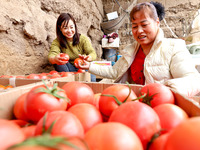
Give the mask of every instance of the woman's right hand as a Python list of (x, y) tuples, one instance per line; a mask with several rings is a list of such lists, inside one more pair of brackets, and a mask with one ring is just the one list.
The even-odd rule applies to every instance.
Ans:
[(52, 64), (63, 65), (69, 62), (67, 61), (69, 60), (64, 59), (62, 59), (64, 58), (59, 55), (61, 54), (56, 55), (56, 56), (51, 58), (51, 62)]
[(84, 62), (84, 64), (78, 63), (80, 64), (78, 64), (80, 69), (89, 70), (90, 64), (91, 63), (85, 60), (83, 60)]

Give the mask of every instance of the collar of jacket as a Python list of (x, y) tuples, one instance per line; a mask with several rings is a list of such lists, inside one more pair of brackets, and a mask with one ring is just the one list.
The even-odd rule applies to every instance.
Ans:
[[(138, 50), (140, 45), (136, 40), (134, 43), (130, 44), (124, 49), (121, 52), (121, 53), (126, 60), (128, 64), (132, 64), (132, 60), (133, 61)], [(160, 27), (158, 30), (158, 33), (156, 37), (152, 47), (150, 51), (151, 52), (157, 49), (157, 47), (159, 47), (162, 42), (164, 38), (164, 33), (162, 29)]]

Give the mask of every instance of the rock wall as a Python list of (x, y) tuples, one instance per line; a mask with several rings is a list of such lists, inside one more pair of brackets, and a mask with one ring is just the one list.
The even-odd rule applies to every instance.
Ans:
[[(52, 65), (48, 62), (47, 57), (50, 45), (52, 41), (56, 36), (56, 20), (60, 13), (65, 12), (71, 13), (76, 19), (79, 32), (87, 35), (91, 39), (93, 46), (97, 53), (99, 61), (102, 55), (101, 40), (103, 33), (100, 26), (101, 22), (106, 19), (105, 14), (116, 10), (120, 16), (124, 8), (125, 10), (134, 0), (118, 0), (121, 7), (117, 4), (115, 0), (1, 0), (0, 3), (1, 8), (0, 11), (0, 66), (0, 75), (6, 74), (9, 75), (15, 75), (35, 73), (48, 72), (53, 69)], [(174, 0), (173, 2), (168, 0), (156, 0), (165, 6), (166, 14), (165, 18), (169, 26), (178, 38), (183, 38), (187, 37), (190, 26), (195, 14), (200, 7), (200, 0)], [(134, 41), (131, 31), (131, 24), (127, 16), (127, 17), (123, 24), (118, 31), (120, 39), (120, 44), (119, 51), (125, 47), (128, 44)], [(161, 22), (161, 25), (167, 37), (173, 37), (171, 33), (164, 23), (165, 22)], [(136, 0), (138, 2), (143, 2), (146, 0)], [(195, 34), (199, 34), (195, 29)]]
[(103, 33), (100, 28), (100, 24), (104, 15), (103, 6), (102, 2), (98, 0), (30, 0), (1, 0), (0, 3), (1, 8), (0, 11), (0, 66), (0, 75), (6, 74), (9, 75), (18, 75), (34, 73), (48, 72), (53, 69), (52, 65), (48, 63), (47, 57), (50, 45), (52, 41), (56, 36), (56, 20), (60, 13), (64, 12), (68, 12), (72, 14), (76, 19), (79, 32), (84, 34), (88, 36), (91, 40), (94, 47), (97, 53), (98, 57), (100, 57), (102, 52), (100, 43)]

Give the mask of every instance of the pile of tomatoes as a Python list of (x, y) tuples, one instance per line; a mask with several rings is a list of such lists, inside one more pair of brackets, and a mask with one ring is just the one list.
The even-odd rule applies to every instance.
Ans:
[(54, 70), (50, 71), (49, 73), (45, 73), (35, 74), (34, 73), (27, 75), (20, 75), (16, 76), (6, 75), (1, 75), (0, 78), (12, 78), (16, 77), (14, 78), (27, 79), (53, 79), (58, 78), (67, 77), (74, 74), (80, 73), (84, 73), (86, 71), (84, 70), (80, 69), (76, 72), (58, 72)]
[(4, 85), (0, 84), (0, 91), (7, 89), (13, 88), (13, 86), (11, 85)]
[(59, 149), (66, 150), (78, 149), (83, 150), (180, 150), (186, 150), (190, 149), (195, 150), (200, 150), (200, 137), (198, 133), (200, 132), (200, 117), (194, 117), (190, 118), (184, 110), (175, 104), (175, 99), (170, 89), (163, 85), (155, 83), (143, 86), (140, 91), (140, 95), (136, 95), (132, 89), (127, 85), (118, 84), (114, 84), (106, 88), (100, 93), (94, 93), (91, 87), (85, 83), (76, 81), (65, 83), (61, 88), (56, 85), (48, 84), (40, 85), (33, 88), (19, 97), (14, 105), (13, 112), (15, 119), (11, 120), (0, 119), (0, 149), (20, 150), (26, 149), (49, 150)]

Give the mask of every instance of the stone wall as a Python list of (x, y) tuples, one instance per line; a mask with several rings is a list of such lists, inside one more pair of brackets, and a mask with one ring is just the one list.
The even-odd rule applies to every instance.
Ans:
[(30, 0), (1, 0), (0, 3), (1, 8), (0, 11), (0, 66), (0, 75), (6, 74), (9, 75), (18, 75), (34, 73), (48, 72), (53, 69), (52, 65), (48, 63), (47, 57), (50, 45), (52, 41), (56, 36), (56, 20), (60, 13), (64, 12), (68, 12), (72, 14), (76, 19), (79, 32), (84, 34), (88, 36), (91, 40), (94, 47), (99, 57), (101, 56), (101, 45), (100, 41), (103, 34), (100, 27), (104, 14), (102, 2), (98, 0)]
[[(101, 22), (106, 19), (105, 14), (113, 11), (117, 11), (119, 15), (125, 9), (135, 0), (118, 0), (121, 7), (117, 4), (115, 0), (30, 0), (1, 0), (0, 3), (1, 8), (0, 11), (0, 66), (0, 75), (6, 74), (9, 75), (15, 75), (35, 73), (48, 72), (53, 69), (52, 65), (48, 62), (47, 57), (50, 45), (52, 41), (56, 36), (56, 20), (60, 13), (65, 12), (71, 13), (76, 19), (79, 32), (85, 34), (90, 38), (98, 56), (98, 60), (100, 60), (102, 55), (101, 40), (103, 33), (100, 26)], [(165, 18), (169, 26), (178, 38), (183, 38), (188, 34), (187, 32), (197, 10), (200, 9), (200, 4), (199, 0), (174, 0), (173, 3), (168, 0), (157, 0), (165, 6), (166, 12), (166, 16)], [(134, 40), (131, 33), (131, 24), (127, 16), (127, 17), (118, 31), (120, 39), (120, 44), (119, 51)], [(165, 32), (167, 37), (173, 37), (171, 33), (164, 23), (165, 22), (161, 22), (161, 26)], [(143, 0), (137, 0), (137, 2), (143, 2)]]

